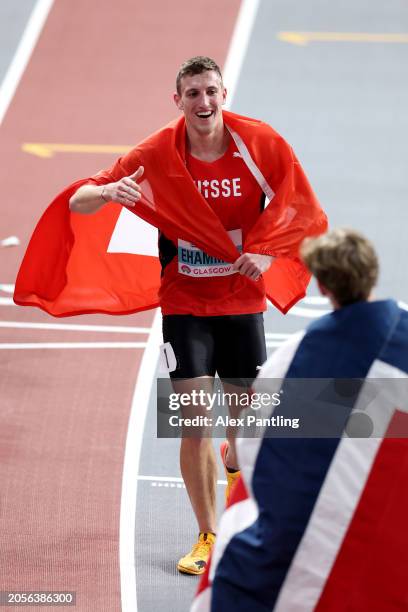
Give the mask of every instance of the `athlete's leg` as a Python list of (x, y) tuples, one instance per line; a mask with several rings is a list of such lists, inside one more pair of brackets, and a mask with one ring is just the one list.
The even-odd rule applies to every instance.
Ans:
[[(220, 448), (221, 456), (224, 466), (227, 483), (225, 491), (225, 499), (227, 505), (231, 494), (240, 476), (240, 472), (239, 463), (236, 451), (236, 438), (239, 433), (239, 427), (229, 425), (226, 429), (226, 442), (222, 443)], [(237, 419), (241, 417), (245, 409), (242, 406), (248, 405), (248, 399), (250, 396), (250, 389), (223, 380), (224, 398), (228, 400), (228, 406), (230, 417)]]
[[(217, 337), (216, 352), (216, 366), (224, 388), (224, 396), (228, 401), (229, 413), (232, 418), (243, 418), (250, 402), (251, 386), (257, 374), (257, 368), (263, 364), (266, 359), (266, 351), (263, 318), (262, 312), (254, 314), (227, 316)], [(228, 485), (226, 493), (227, 500), (231, 489), (239, 475), (239, 462), (236, 451), (235, 439), (239, 433), (239, 427), (229, 426), (226, 431), (227, 445), (221, 446), (221, 452), (226, 471)]]
[[(231, 382), (231, 379), (225, 380), (222, 381), (224, 392), (224, 396), (228, 401), (228, 406), (229, 414), (234, 420), (242, 417), (250, 400), (251, 391), (249, 387), (245, 386), (240, 386)], [(228, 442), (227, 449), (224, 456), (225, 466), (233, 470), (239, 470), (236, 452), (235, 440), (239, 431), (239, 426), (233, 426), (229, 425), (226, 429), (226, 438)]]
[[(210, 532), (215, 533), (216, 527), (216, 491), (217, 467), (211, 435), (211, 431), (203, 427), (193, 432), (190, 427), (183, 430), (180, 448), (180, 466), (182, 475), (197, 521), (200, 532)], [(212, 393), (214, 381), (212, 377), (201, 377), (193, 379), (173, 381), (173, 387), (176, 393), (190, 393), (202, 390), (207, 393)], [(183, 407), (183, 417), (190, 418), (197, 416), (209, 416), (205, 405)]]
[[(168, 315), (163, 317), (163, 339), (172, 345), (177, 361), (177, 369), (171, 373), (172, 383), (175, 393), (191, 393), (202, 390), (206, 393), (211, 393), (213, 389), (215, 369), (214, 360), (214, 337), (211, 318), (186, 315)], [(193, 437), (191, 428), (183, 429), (180, 450), (180, 468), (199, 527), (199, 531), (215, 533), (216, 513), (216, 486), (217, 472), (216, 461), (210, 433), (204, 429), (196, 431)], [(205, 404), (197, 406), (183, 407), (182, 417), (209, 416)]]

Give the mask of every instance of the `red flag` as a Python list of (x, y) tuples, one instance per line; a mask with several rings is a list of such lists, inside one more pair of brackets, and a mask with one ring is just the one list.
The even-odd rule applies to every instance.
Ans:
[[(198, 191), (185, 166), (185, 122), (183, 116), (151, 136), (114, 164), (111, 169), (71, 185), (53, 201), (40, 220), (31, 239), (17, 277), (14, 300), (17, 304), (36, 306), (57, 317), (92, 312), (124, 314), (157, 306), (161, 271), (158, 259), (138, 245), (147, 229), (139, 229), (134, 248), (122, 247), (109, 248), (122, 211), (121, 205), (110, 203), (92, 216), (69, 212), (68, 200), (81, 184), (90, 183), (102, 185), (132, 174), (142, 164), (146, 170), (142, 180), (143, 198), (135, 207), (129, 210), (160, 230), (176, 244), (178, 239), (188, 240), (212, 256), (232, 262), (240, 255), (217, 216)], [(274, 255), (277, 259), (265, 276), (268, 297), (283, 313), (304, 296), (310, 275), (298, 258), (298, 248), (305, 236), (319, 234), (326, 230), (327, 221), (301, 167), (288, 144), (269, 125), (224, 111), (224, 120), (246, 163), (271, 202), (248, 235), (244, 250)]]

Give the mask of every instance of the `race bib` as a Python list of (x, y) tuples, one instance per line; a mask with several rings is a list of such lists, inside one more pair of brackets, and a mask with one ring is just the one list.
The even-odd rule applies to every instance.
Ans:
[[(198, 278), (205, 278), (230, 275), (237, 272), (233, 269), (232, 264), (216, 258), (209, 255), (195, 246), (190, 242), (178, 239), (178, 273)], [(242, 229), (228, 231), (228, 234), (240, 253), (242, 252)]]

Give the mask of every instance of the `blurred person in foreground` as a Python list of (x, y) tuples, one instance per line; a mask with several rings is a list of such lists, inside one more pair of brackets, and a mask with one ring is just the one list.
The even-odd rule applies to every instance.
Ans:
[[(242, 477), (222, 518), (209, 572), (204, 575), (192, 608), (194, 612), (210, 610), (263, 612), (269, 610), (285, 612), (289, 610), (340, 612), (346, 610), (395, 611), (407, 608), (406, 569), (408, 565), (408, 531), (406, 527), (408, 512), (408, 401), (408, 312), (391, 299), (375, 300), (373, 294), (378, 275), (378, 259), (372, 244), (358, 232), (348, 229), (337, 229), (317, 238), (304, 240), (301, 250), (303, 259), (315, 277), (321, 292), (331, 300), (334, 310), (311, 324), (306, 331), (296, 334), (272, 354), (261, 370), (254, 386), (256, 392), (275, 391), (291, 379), (340, 379), (342, 383), (361, 381), (353, 402), (357, 409), (347, 419), (341, 435), (330, 437), (272, 437), (267, 427), (259, 438), (238, 438), (237, 450)], [(372, 433), (366, 431), (366, 437), (357, 437), (347, 428), (359, 410), (372, 417)]]

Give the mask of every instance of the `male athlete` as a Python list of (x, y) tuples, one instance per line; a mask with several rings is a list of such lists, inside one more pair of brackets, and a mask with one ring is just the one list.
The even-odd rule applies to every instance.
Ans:
[[(176, 188), (178, 183), (148, 161), (152, 149), (166, 161), (180, 147), (183, 162), (178, 174), (188, 172), (189, 178), (184, 177), (186, 188), (176, 194), (181, 218), (186, 212), (193, 217), (205, 206), (207, 215), (217, 217), (226, 232), (225, 240), (237, 254), (233, 264), (210, 256), (190, 240), (184, 240), (180, 219), (180, 237), (169, 236), (159, 222), (159, 253), (162, 270), (160, 301), (163, 318), (163, 339), (172, 346), (178, 366), (170, 375), (176, 392), (190, 392), (194, 389), (212, 390), (215, 373), (221, 378), (241, 381), (240, 391), (247, 390), (266, 357), (262, 312), (266, 310), (265, 284), (262, 275), (268, 271), (276, 253), (279, 257), (285, 250), (269, 250), (269, 235), (282, 234), (282, 242), (291, 240), (291, 228), (296, 224), (295, 232), (304, 232), (308, 215), (322, 215), (304, 175), (294, 179), (287, 173), (285, 163), (298, 177), (298, 163), (287, 144), (273, 133), (286, 153), (276, 154), (276, 160), (269, 158), (266, 146), (272, 137), (264, 136), (265, 124), (230, 114), (228, 126), (222, 110), (227, 94), (219, 67), (209, 57), (194, 57), (183, 64), (177, 76), (174, 100), (184, 117), (182, 143), (178, 145), (181, 127), (175, 130), (174, 145), (161, 144), (169, 135), (165, 128), (147, 140), (146, 157), (138, 158), (139, 150), (117, 162), (113, 168), (94, 177), (94, 184), (82, 185), (72, 196), (69, 203), (71, 211), (86, 214), (96, 212), (108, 202), (115, 202), (134, 210), (143, 203), (145, 179), (162, 194)], [(183, 573), (199, 574), (204, 572), (216, 532), (216, 461), (211, 438), (182, 436), (180, 458), (181, 471), (199, 527), (199, 538), (192, 551), (179, 561), (178, 568)], [(226, 471), (229, 490), (239, 474), (234, 442), (234, 431), (228, 431), (228, 442), (222, 446), (222, 457)], [(258, 157), (266, 164), (274, 165), (276, 187), (273, 191), (255, 162)], [(278, 189), (275, 218), (271, 212), (263, 224), (257, 224), (263, 211), (266, 194), (271, 200)], [(258, 236), (265, 234), (262, 248), (244, 248), (255, 227)], [(255, 133), (254, 147), (250, 151), (241, 135)], [(319, 219), (320, 226), (309, 229), (312, 234), (325, 230), (325, 220)], [(291, 196), (296, 180), (303, 181), (299, 194)], [(206, 406), (194, 407), (194, 414), (206, 414)], [(225, 391), (237, 390), (237, 384), (224, 383)], [(192, 179), (196, 190), (194, 195), (187, 190)], [(197, 202), (197, 190), (204, 201)], [(186, 407), (183, 414), (193, 414)]]

